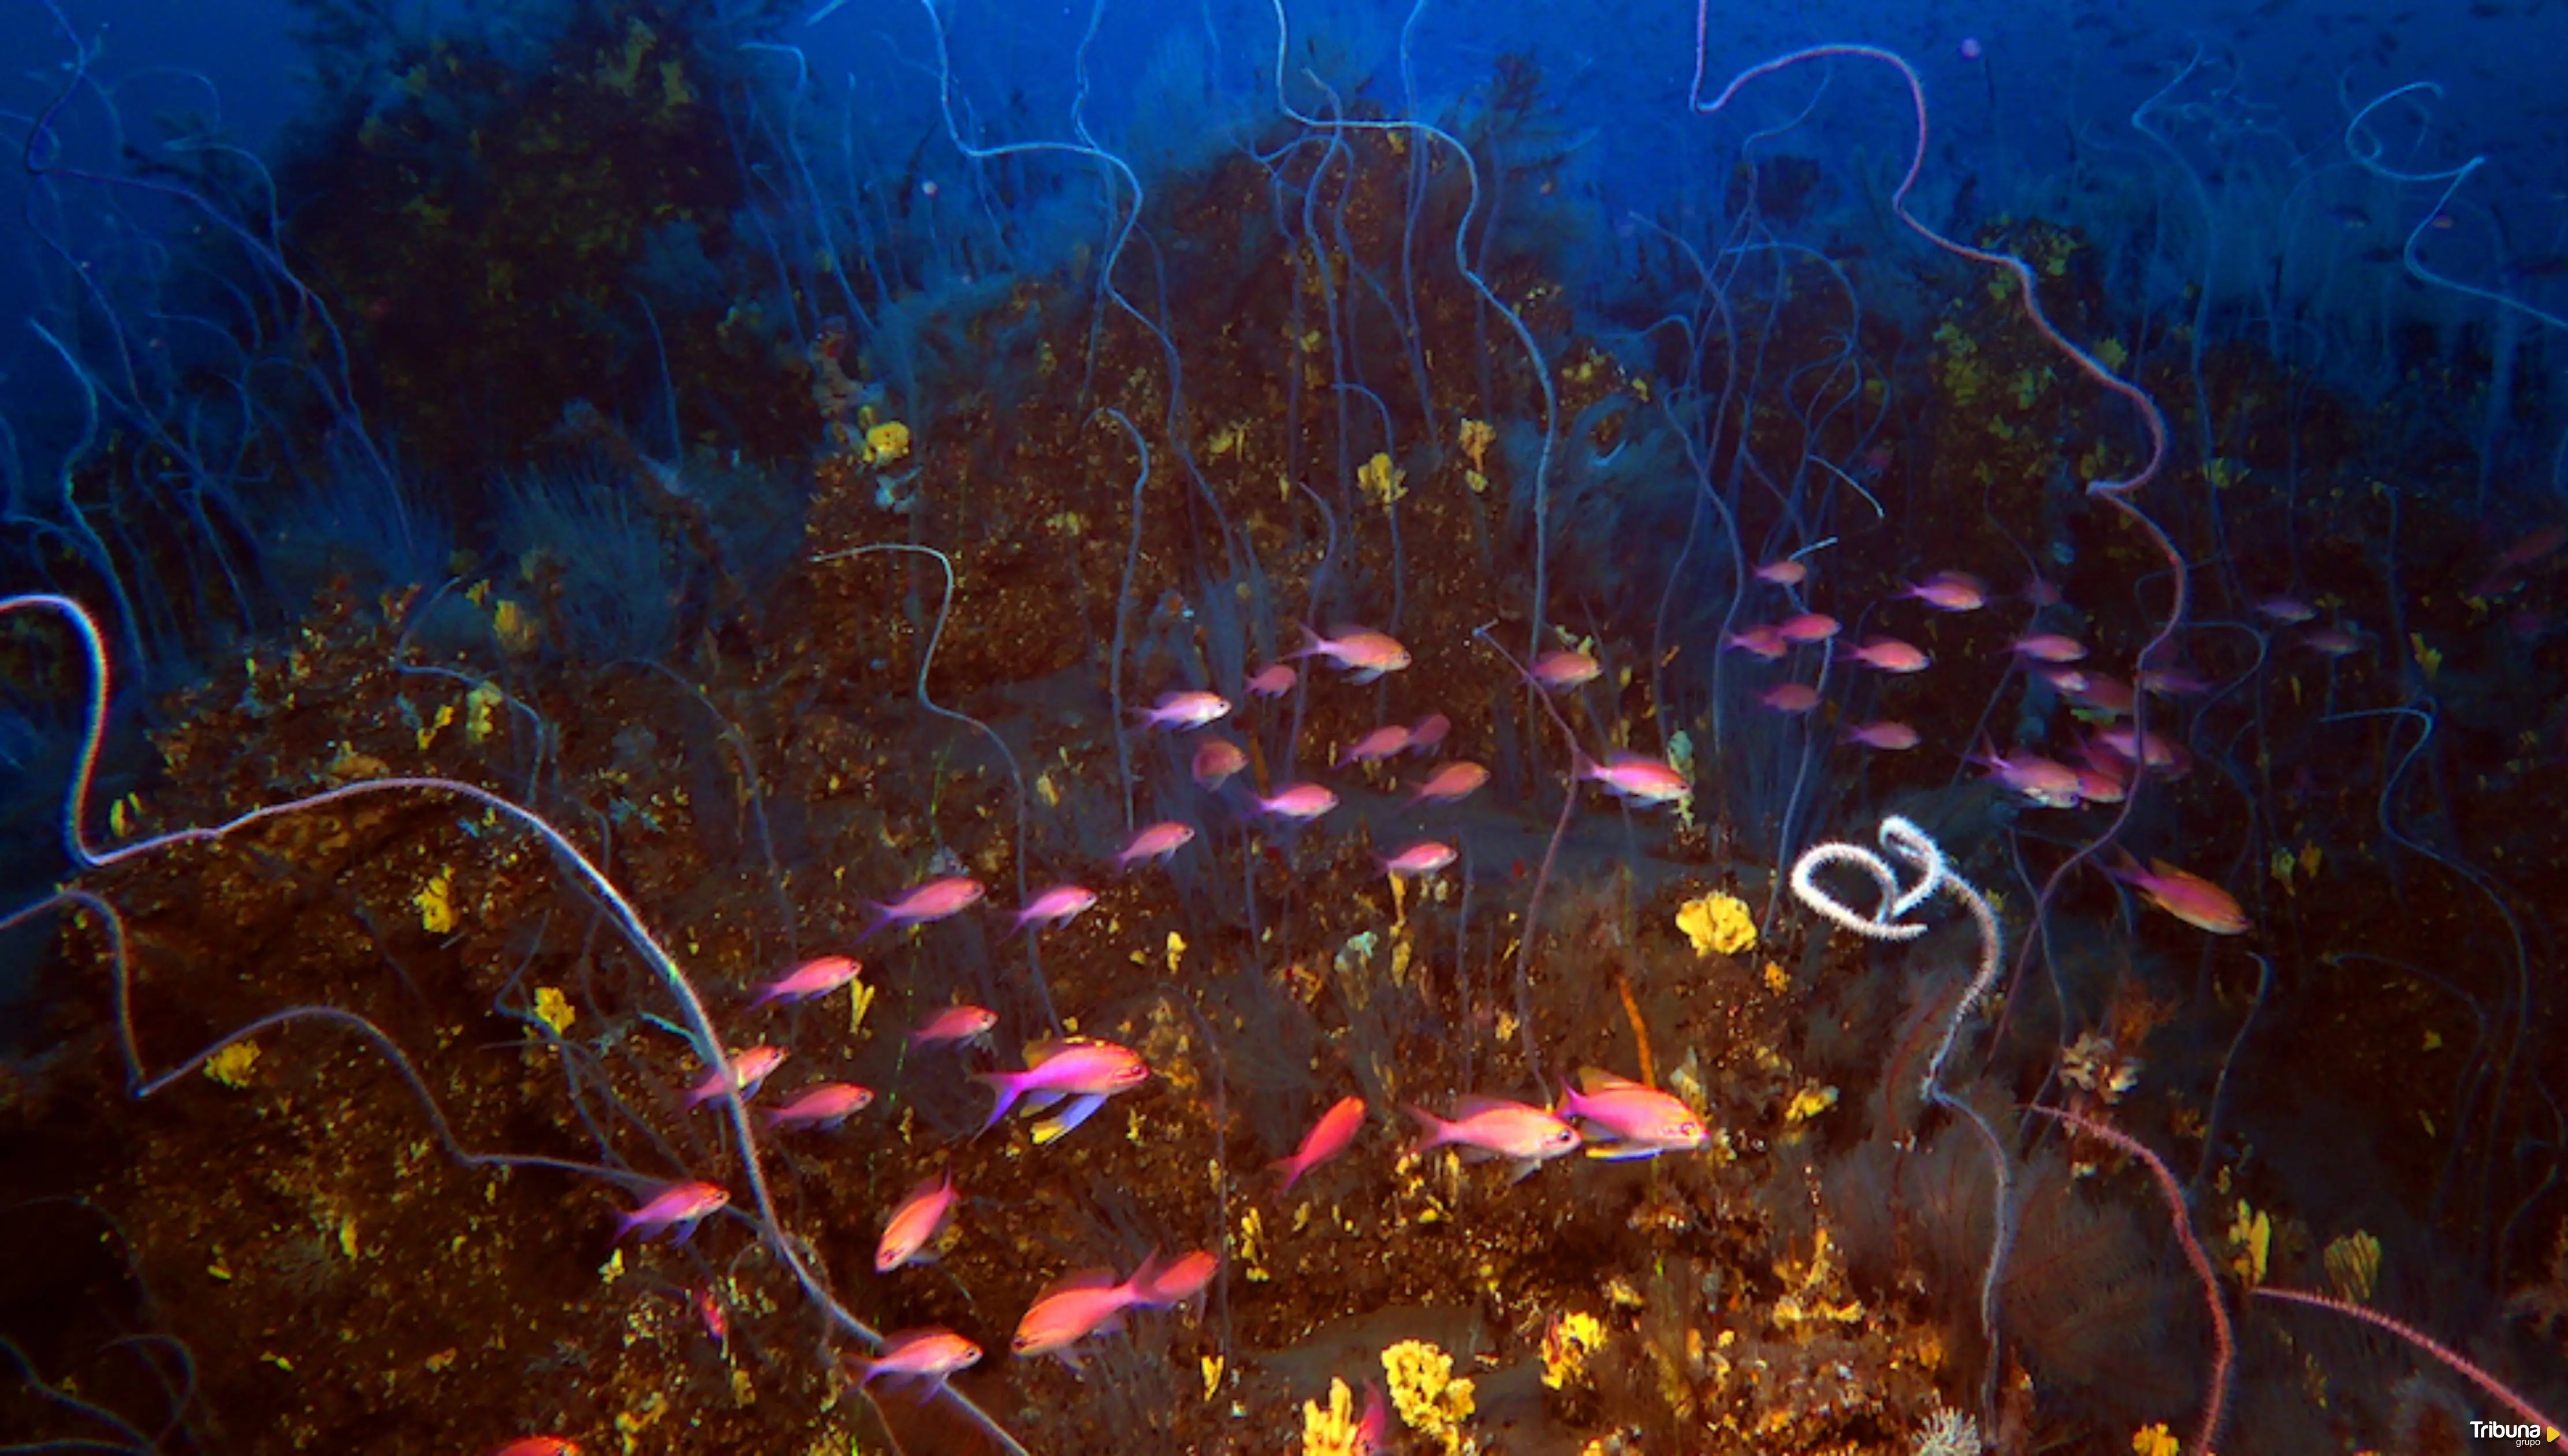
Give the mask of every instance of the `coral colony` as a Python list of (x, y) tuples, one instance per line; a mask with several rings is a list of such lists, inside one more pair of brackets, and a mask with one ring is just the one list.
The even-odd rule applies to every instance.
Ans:
[[(2525, 119), (2548, 174), (2450, 150), (2445, 97), (2365, 17), (2366, 59), (2320, 126), (2261, 96), (2252, 51), (2092, 6), (2039, 38), (1790, 45), (1767, 18), (1662, 6), (1390, 9), (1239, 3), (1039, 17), (979, 3), (564, 3), (433, 20), (354, 0), (299, 0), (311, 104), (266, 154), (231, 140), (203, 77), (122, 63), (98, 26), (39, 0), (7, 105), (33, 294), (8, 368), (0, 718), (11, 817), (0, 1099), (14, 1257), (0, 1310), (0, 1444), (17, 1451), (1690, 1453), (2568, 1449), (2568, 1124), (2555, 914), (2568, 900), (2568, 267), (2558, 112)], [(2121, 107), (2013, 128), (2041, 70), (2075, 63)], [(2537, 0), (2432, 20), (2469, 42)]]

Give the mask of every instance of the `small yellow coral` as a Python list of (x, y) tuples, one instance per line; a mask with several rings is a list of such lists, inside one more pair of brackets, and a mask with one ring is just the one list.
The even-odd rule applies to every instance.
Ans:
[(2237, 1203), (2235, 1216), (2227, 1234), (2234, 1251), (2228, 1266), (2250, 1288), (2262, 1284), (2267, 1273), (2272, 1235), (2272, 1221), (2269, 1213), (2254, 1210), (2242, 1199)]
[(1758, 940), (1757, 928), (1744, 901), (1727, 893), (1714, 892), (1683, 904), (1676, 918), (1677, 928), (1687, 936), (1698, 956), (1731, 955), (1754, 947)]
[(1397, 1343), (1384, 1350), (1382, 1360), (1394, 1407), (1407, 1427), (1438, 1440), (1447, 1456), (1478, 1449), (1461, 1427), (1474, 1411), (1473, 1381), (1451, 1377), (1451, 1357), (1438, 1347), (1421, 1339)]
[(1358, 1421), (1354, 1412), (1352, 1393), (1344, 1380), (1333, 1378), (1326, 1408), (1317, 1400), (1304, 1401), (1304, 1421), (1303, 1456), (1360, 1456)]
[(492, 610), (492, 630), (503, 651), (512, 654), (524, 653), (534, 646), (537, 639), (537, 626), (531, 615), (513, 599), (501, 598)]
[(467, 742), (479, 744), (493, 731), (495, 721), (495, 709), (505, 700), (501, 691), (486, 681), (476, 686), (466, 697)]
[(432, 934), (443, 935), (455, 929), (456, 919), (451, 900), (452, 871), (441, 870), (414, 898), (414, 903), (420, 913), (423, 929)]
[(870, 466), (884, 465), (904, 458), (910, 450), (911, 435), (907, 425), (897, 421), (888, 421), (871, 427), (865, 434), (864, 463)]
[(2331, 1242), (2323, 1252), (2323, 1262), (2332, 1286), (2340, 1299), (2353, 1304), (2367, 1304), (2377, 1284), (2383, 1250), (2379, 1240), (2367, 1232), (2359, 1230)]
[(559, 988), (546, 986), (537, 988), (534, 1005), (535, 1016), (558, 1036), (571, 1024), (575, 1018), (575, 1010)]
[(1605, 1328), (1597, 1317), (1583, 1311), (1572, 1311), (1554, 1318), (1546, 1331), (1542, 1347), (1543, 1359), (1542, 1383), (1548, 1388), (1559, 1389), (1583, 1378), (1589, 1360), (1605, 1343)]
[(206, 1060), (203, 1071), (206, 1076), (227, 1087), (238, 1089), (248, 1086), (251, 1069), (260, 1056), (260, 1049), (254, 1041), (242, 1040), (227, 1045)]
[(1824, 1086), (1813, 1083), (1798, 1089), (1788, 1103), (1784, 1112), (1784, 1120), (1788, 1126), (1809, 1120), (1832, 1108), (1839, 1098), (1838, 1089), (1832, 1085)]
[(2135, 1430), (2131, 1439), (2131, 1446), (2134, 1456), (2177, 1456), (2180, 1443), (2162, 1422)]
[(259, 1062), (259, 1042), (233, 1042), (205, 1060), (205, 1075), (235, 1091), (249, 1085), (249, 1068)]
[(1358, 480), (1365, 492), (1386, 508), (1405, 497), (1405, 471), (1397, 467), (1387, 453), (1379, 452), (1358, 468)]
[(1465, 418), (1460, 425), (1459, 442), (1474, 471), (1486, 471), (1486, 450), (1496, 437), (1494, 428), (1486, 422)]

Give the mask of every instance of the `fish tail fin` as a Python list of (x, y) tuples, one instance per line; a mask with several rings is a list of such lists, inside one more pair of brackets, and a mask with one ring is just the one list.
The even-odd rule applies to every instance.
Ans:
[(1300, 1162), (1298, 1156), (1290, 1156), (1272, 1161), (1267, 1167), (1268, 1172), (1279, 1177), (1278, 1197), (1288, 1196), (1297, 1179), (1307, 1170)]
[(850, 948), (862, 946), (892, 922), (894, 914), (889, 907), (878, 902), (861, 901), (860, 906), (868, 918), (864, 927), (850, 943)]
[(973, 1073), (975, 1080), (992, 1089), (997, 1099), (980, 1132), (985, 1133), (995, 1126), (1018, 1101), (1023, 1089), (1019, 1074), (1002, 1072)]

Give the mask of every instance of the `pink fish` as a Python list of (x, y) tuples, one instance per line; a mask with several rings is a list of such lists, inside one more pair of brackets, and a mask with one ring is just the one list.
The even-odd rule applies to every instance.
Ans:
[(1305, 626), (1302, 630), (1307, 644), (1299, 651), (1286, 656), (1293, 658), (1323, 656), (1351, 672), (1345, 681), (1351, 684), (1367, 684), (1390, 672), (1402, 671), (1411, 665), (1411, 654), (1400, 642), (1380, 632), (1340, 627), (1335, 638), (1325, 638)]
[(1789, 647), (1775, 626), (1760, 624), (1727, 636), (1724, 644), (1725, 650), (1742, 650), (1764, 661), (1777, 661), (1788, 653)]
[(1225, 717), (1233, 710), (1230, 702), (1214, 693), (1198, 691), (1164, 693), (1152, 709), (1139, 710), (1143, 727), (1172, 728), (1182, 731), (1199, 728)]
[(933, 880), (915, 888), (898, 900), (889, 904), (867, 902), (878, 917), (865, 933), (866, 939), (887, 928), (927, 924), (950, 917), (983, 899), (985, 887), (969, 877), (954, 876)]
[(1057, 1352), (1075, 1363), (1069, 1347), (1093, 1334), (1120, 1331), (1124, 1313), (1136, 1305), (1136, 1290), (1130, 1282), (1118, 1282), (1113, 1270), (1101, 1268), (1067, 1274), (1042, 1290), (1020, 1322), (1012, 1339), (1012, 1352), (1023, 1357)]
[(2147, 767), (2166, 771), (2178, 776), (2189, 769), (2189, 756), (2182, 747), (2152, 729), (2144, 737), (2136, 736), (2133, 728), (2125, 726), (2105, 729), (2094, 734), (2093, 744), (2126, 764), (2144, 761)]
[(1939, 610), (1958, 613), (1978, 610), (1987, 603), (1987, 587), (1979, 578), (1960, 571), (1941, 571), (1932, 575), (1924, 582), (1910, 585), (1899, 595), (1923, 601)]
[(692, 1303), (699, 1317), (709, 1336), (727, 1353), (730, 1330), (726, 1307), (713, 1287), (707, 1286), (693, 1292)]
[(1196, 749), (1192, 761), (1192, 775), (1199, 786), (1207, 791), (1217, 790), (1228, 779), (1247, 767), (1247, 757), (1238, 744), (1226, 738), (1212, 737), (1203, 740)]
[(1219, 1268), (1218, 1257), (1209, 1252), (1198, 1250), (1181, 1256), (1175, 1260), (1163, 1262), (1154, 1255), (1145, 1260), (1126, 1283), (1133, 1293), (1132, 1307), (1150, 1309), (1171, 1309), (1192, 1299), (1207, 1287)]
[(2045, 807), (2064, 808), (2076, 807), (2079, 799), (2079, 778), (2075, 769), (2043, 755), (2028, 753), (2010, 754), (1969, 754), (1969, 760), (1991, 768), (1991, 775), (2003, 786)]
[(1353, 1444), (1354, 1456), (1380, 1456), (1393, 1450), (1390, 1409), (1378, 1384), (1369, 1379), (1366, 1383), (1366, 1397), (1358, 1422)]
[(1579, 687), (1597, 678), (1601, 672), (1601, 666), (1592, 655), (1571, 650), (1560, 649), (1543, 653), (1535, 659), (1528, 675), (1537, 686), (1554, 691)]
[(1441, 745), (1448, 734), (1451, 727), (1449, 719), (1441, 713), (1431, 713), (1411, 727), (1408, 747), (1409, 751), (1422, 753), (1431, 752)]
[(1821, 701), (1817, 690), (1810, 685), (1796, 682), (1780, 684), (1756, 694), (1760, 703), (1771, 711), (1789, 715), (1805, 714), (1815, 709)]
[(1190, 825), (1174, 821), (1164, 821), (1146, 827), (1136, 833), (1115, 859), (1119, 869), (1127, 869), (1136, 862), (1147, 860), (1163, 862), (1196, 837), (1196, 832)]
[(549, 1435), (537, 1435), (513, 1440), (493, 1449), (487, 1456), (581, 1456), (582, 1448), (576, 1443), (568, 1439)]
[(1149, 1067), (1135, 1052), (1115, 1043), (1083, 1036), (1037, 1042), (1026, 1047), (1027, 1069), (1021, 1072), (976, 1073), (975, 1079), (992, 1088), (996, 1100), (982, 1131), (994, 1126), (1023, 1097), (1030, 1110), (1040, 1110), (1066, 1097), (1072, 1100), (1062, 1113), (1037, 1128), (1036, 1141), (1044, 1144), (1073, 1130), (1095, 1112), (1108, 1097), (1142, 1083), (1149, 1075)]
[(1610, 791), (1632, 803), (1647, 806), (1684, 800), (1692, 796), (1691, 784), (1673, 766), (1661, 760), (1627, 752), (1614, 753), (1603, 764), (1581, 759), (1579, 777), (1603, 782)]
[(1894, 674), (1910, 674), (1922, 671), (1931, 665), (1931, 658), (1912, 644), (1895, 638), (1877, 637), (1869, 639), (1860, 646), (1846, 649), (1843, 655), (1850, 661), (1882, 672)]
[(949, 1170), (920, 1182), (902, 1199), (888, 1219), (876, 1251), (874, 1265), (877, 1273), (886, 1273), (912, 1263), (932, 1262), (936, 1257), (931, 1248), (944, 1233), (953, 1216), (958, 1201)]
[(1844, 741), (1886, 751), (1899, 751), (1915, 747), (1921, 739), (1919, 733), (1910, 725), (1894, 721), (1877, 721), (1849, 727), (1845, 731)]
[(2214, 934), (2236, 936), (2253, 928), (2236, 899), (2215, 883), (2154, 858), (2144, 871), (2126, 854), (2121, 854), (2118, 865), (2107, 867), (2107, 873), (2135, 888), (2149, 902), (2186, 923)]
[(2138, 675), (2138, 685), (2142, 690), (2164, 697), (2181, 697), (2198, 696), (2210, 690), (2210, 684), (2200, 676), (2182, 667), (2144, 668)]
[(2060, 666), (2044, 666), (2035, 670), (2036, 676), (2053, 688), (2063, 694), (2074, 698), (2087, 691), (2090, 685), (2090, 676), (2079, 668)]
[(1489, 775), (1485, 767), (1466, 760), (1457, 760), (1439, 765), (1416, 790), (1409, 802), (1413, 804), (1423, 801), (1453, 803), (1467, 796), (1486, 783)]
[(2341, 625), (2311, 631), (2304, 636), (2303, 641), (2309, 647), (2332, 659), (2340, 659), (2361, 652), (2364, 647), (2363, 637)]
[(862, 969), (860, 963), (846, 956), (823, 956), (805, 962), (783, 978), (766, 984), (750, 1009), (754, 1010), (775, 1002), (799, 1003), (827, 995), (854, 980)]
[(1098, 895), (1093, 891), (1073, 883), (1048, 888), (1037, 895), (1016, 914), (1011, 934), (1030, 926), (1041, 927), (1067, 923), (1097, 903)]
[(2132, 710), (2135, 700), (2131, 686), (2119, 679), (2093, 672), (2085, 672), (2078, 675), (2080, 684), (2074, 687), (2063, 685), (2061, 690), (2083, 708), (2106, 715), (2126, 714)]
[(1838, 618), (1820, 613), (1802, 613), (1787, 619), (1775, 626), (1776, 636), (1783, 642), (1796, 645), (1807, 645), (1829, 640), (1835, 637), (1842, 628)]
[(2044, 577), (2037, 575), (2029, 579), (2021, 593), (2022, 599), (2039, 609), (2059, 605), (2065, 598), (2062, 589), (2056, 584)]
[(1752, 573), (1757, 579), (1775, 585), (1788, 588), (1801, 584), (1807, 578), (1807, 568), (1801, 561), (1790, 559), (1781, 559), (1760, 564)]
[(1366, 1105), (1361, 1097), (1347, 1096), (1324, 1112), (1307, 1133), (1293, 1155), (1270, 1164), (1270, 1169), (1283, 1175), (1279, 1195), (1289, 1194), (1293, 1185), (1305, 1173), (1340, 1154), (1350, 1145), (1365, 1121)]
[(879, 1376), (888, 1383), (918, 1381), (927, 1392), (943, 1384), (949, 1376), (980, 1361), (983, 1352), (977, 1344), (945, 1328), (924, 1327), (885, 1334), (880, 1350), (873, 1357), (849, 1356), (847, 1362), (861, 1388)]
[(2297, 598), (2278, 595), (2264, 599), (2254, 604), (2254, 611), (2281, 625), (2292, 626), (2314, 620), (2317, 614), (2314, 608)]
[(1515, 1179), (1522, 1180), (1543, 1162), (1579, 1148), (1581, 1138), (1573, 1127), (1543, 1108), (1501, 1099), (1472, 1096), (1456, 1100), (1456, 1119), (1448, 1121), (1414, 1105), (1406, 1110), (1422, 1124), (1423, 1136), (1411, 1150), (1412, 1156), (1455, 1144), (1471, 1154), (1509, 1159), (1516, 1164)]
[(728, 1086), (736, 1084), (739, 1096), (745, 1100), (752, 1096), (765, 1079), (777, 1069), (788, 1055), (786, 1050), (772, 1045), (760, 1044), (735, 1053), (728, 1068), (709, 1071), (689, 1092), (684, 1105), (690, 1109), (722, 1096)]
[(1377, 728), (1365, 734), (1342, 752), (1337, 765), (1342, 767), (1352, 762), (1375, 762), (1396, 756), (1406, 749), (1410, 741), (1411, 729), (1405, 725), (1393, 725)]
[(2520, 584), (2519, 569), (2547, 555), (2568, 541), (2568, 528), (2555, 522), (2535, 528), (2500, 553), (2477, 584), (2466, 594), (2475, 597), (2491, 597)]
[(824, 1130), (833, 1128), (874, 1101), (874, 1092), (860, 1085), (841, 1082), (828, 1082), (805, 1088), (791, 1101), (767, 1111), (765, 1115), (769, 1127), (803, 1126)]
[[(1669, 1094), (1592, 1066), (1581, 1070), (1577, 1087), (1565, 1089), (1558, 1112), (1585, 1123), (1588, 1157), (1615, 1160), (1646, 1158), (1662, 1153), (1700, 1150), (1710, 1139), (1702, 1122), (1684, 1102)], [(1601, 1141), (1595, 1136), (1600, 1130), (1608, 1136)]]
[(2088, 654), (2084, 644), (2063, 634), (2039, 633), (2022, 636), (2010, 643), (2010, 650), (2019, 656), (2043, 663), (2063, 664), (2081, 661)]
[(1248, 677), (1245, 683), (1246, 690), (1254, 696), (1272, 699), (1291, 693), (1298, 680), (1298, 672), (1289, 663), (1271, 663)]
[(2089, 765), (2075, 768), (2078, 779), (2078, 796), (2088, 804), (2113, 804), (2122, 802), (2127, 794), (2126, 782), (2122, 777), (2110, 770)]
[(1305, 782), (1283, 786), (1274, 796), (1252, 796), (1260, 812), (1276, 817), (1301, 822), (1308, 822), (1328, 813), (1337, 805), (1338, 799), (1334, 792), (1320, 784)]
[(935, 1013), (910, 1035), (913, 1044), (924, 1045), (965, 1042), (984, 1038), (997, 1022), (997, 1014), (977, 1006), (960, 1005), (945, 1008)]
[(1436, 873), (1452, 864), (1457, 856), (1450, 845), (1432, 840), (1421, 840), (1380, 861), (1385, 873), (1396, 876), (1423, 876)]
[(639, 1208), (620, 1215), (616, 1235), (619, 1240), (630, 1232), (641, 1231), (646, 1239), (662, 1231), (683, 1226), (690, 1231), (697, 1222), (727, 1206), (730, 1200), (729, 1192), (719, 1185), (697, 1180), (665, 1186)]

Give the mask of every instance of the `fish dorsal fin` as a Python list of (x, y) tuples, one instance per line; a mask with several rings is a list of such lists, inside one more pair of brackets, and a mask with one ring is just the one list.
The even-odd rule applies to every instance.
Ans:
[(1028, 1069), (1034, 1069), (1070, 1051), (1084, 1047), (1110, 1045), (1097, 1037), (1073, 1034), (1062, 1036), (1045, 1036), (1027, 1043), (1024, 1053)]
[(1641, 1084), (1610, 1071), (1594, 1066), (1582, 1066), (1578, 1073), (1579, 1089), (1588, 1094), (1593, 1095), (1617, 1089), (1638, 1088)]
[(2153, 857), (2149, 862), (2151, 874), (2163, 878), (2184, 881), (2198, 878), (2164, 860)]
[(1466, 1121), (1485, 1113), (1515, 1110), (1520, 1104), (1503, 1098), (1475, 1094), (1458, 1097), (1453, 1105), (1454, 1121)]

